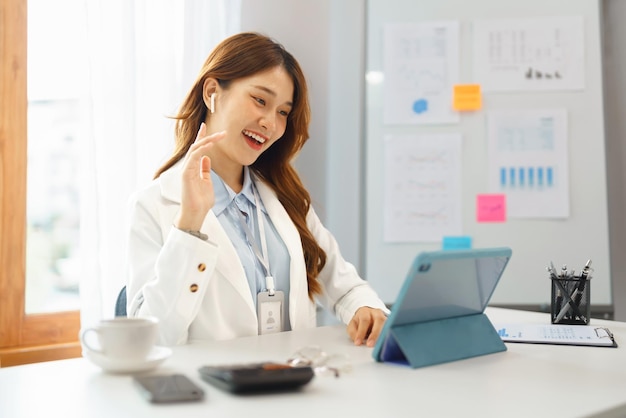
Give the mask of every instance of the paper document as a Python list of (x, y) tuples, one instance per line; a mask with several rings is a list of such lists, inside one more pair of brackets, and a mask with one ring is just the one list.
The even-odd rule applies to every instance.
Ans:
[(559, 16), (522, 19), (494, 19), (473, 21), (473, 48), (474, 80), (482, 86), (484, 91), (490, 92), (501, 91), (528, 91), (583, 90), (585, 86), (585, 47), (584, 18), (580, 16)]
[(384, 242), (440, 242), (443, 236), (461, 235), (462, 229), (461, 186), (462, 172), (461, 167), (462, 139), (460, 134), (388, 135), (385, 139), (384, 200)]
[(618, 347), (611, 332), (606, 327), (596, 327), (588, 325), (563, 325), (551, 324), (547, 325), (539, 324), (493, 324), (503, 341), (508, 342), (553, 344), (576, 345)]
[(384, 77), (385, 81), (384, 98), (384, 124), (445, 124), (458, 123), (460, 119), (459, 113), (453, 109), (453, 86), (459, 82), (459, 35), (460, 25), (458, 21), (448, 21), (444, 22), (402, 23), (387, 24), (384, 29)]
[(570, 215), (570, 200), (567, 120), (567, 111), (561, 107), (552, 109), (510, 110), (491, 111), (487, 113), (489, 192), (506, 194), (507, 218), (524, 218), (528, 219), (551, 218), (567, 219)]

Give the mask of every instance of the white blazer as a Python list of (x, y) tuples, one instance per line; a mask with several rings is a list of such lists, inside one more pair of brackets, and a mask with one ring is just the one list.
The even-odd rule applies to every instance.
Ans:
[[(182, 344), (191, 340), (221, 340), (258, 334), (257, 313), (245, 273), (236, 251), (225, 231), (212, 211), (207, 214), (200, 231), (210, 236), (207, 242), (172, 227), (181, 202), (181, 161), (131, 198), (128, 255), (127, 309), (129, 316), (154, 316), (160, 320), (160, 344), (169, 345)], [(319, 277), (323, 290), (317, 301), (347, 324), (360, 306), (368, 306), (388, 311), (371, 287), (359, 277), (354, 266), (344, 260), (334, 238), (311, 209), (307, 216), (307, 224), (318, 243), (327, 254), (327, 262)], [(292, 330), (316, 326), (316, 304), (309, 299), (304, 258), (299, 233), (271, 188), (257, 179), (256, 185), (266, 210), (287, 248), (290, 256), (290, 286), (289, 299), (289, 318)]]

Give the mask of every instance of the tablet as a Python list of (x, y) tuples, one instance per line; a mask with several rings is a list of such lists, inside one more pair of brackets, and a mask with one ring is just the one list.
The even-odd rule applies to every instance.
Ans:
[[(455, 318), (464, 318), (483, 314), (513, 252), (508, 247), (490, 248), (423, 252), (415, 257), (373, 351), (374, 358), (378, 361), (402, 360), (403, 356), (398, 346), (400, 334), (410, 332), (416, 333), (423, 332), (429, 335), (417, 335), (407, 341), (431, 339), (432, 334), (437, 334), (444, 323), (439, 321)], [(446, 327), (451, 323), (455, 333), (475, 326), (467, 322), (457, 325), (455, 323), (464, 321), (446, 321)], [(484, 321), (488, 323), (487, 327), (491, 326), (485, 315), (479, 327), (485, 328)], [(431, 323), (426, 327), (416, 327), (415, 324), (426, 324)], [(405, 344), (405, 350), (412, 350)], [(393, 332), (405, 328), (402, 332)]]

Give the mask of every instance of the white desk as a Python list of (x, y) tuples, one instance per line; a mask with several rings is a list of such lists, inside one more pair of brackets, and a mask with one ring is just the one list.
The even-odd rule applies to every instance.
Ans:
[[(626, 323), (592, 320), (592, 325), (606, 325), (612, 330), (620, 348), (583, 347), (508, 343), (508, 351), (430, 367), (415, 369), (373, 362), (370, 348), (352, 346), (342, 325), (213, 343), (192, 344), (174, 348), (174, 354), (154, 373), (183, 372), (206, 389), (204, 402), (172, 405), (152, 405), (140, 397), (129, 376), (106, 374), (83, 358), (11, 367), (0, 369), (0, 418), (73, 417), (89, 418), (156, 417), (212, 418), (219, 417), (352, 417), (540, 417), (563, 418), (595, 416), (604, 417), (626, 417)], [(197, 368), (204, 364), (243, 362), (270, 360), (283, 361), (299, 347), (317, 344), (330, 353), (349, 354), (354, 370), (338, 378), (318, 376), (300, 392), (246, 396), (231, 395), (209, 385), (199, 378)], [(487, 312), (493, 322), (550, 322), (547, 314), (489, 308)]]

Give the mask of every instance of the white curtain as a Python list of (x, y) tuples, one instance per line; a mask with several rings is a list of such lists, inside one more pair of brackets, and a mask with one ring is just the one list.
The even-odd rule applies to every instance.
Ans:
[(83, 326), (114, 315), (114, 305), (118, 292), (125, 283), (125, 271), (127, 203), (131, 194), (151, 181), (155, 171), (173, 150), (173, 121), (167, 117), (174, 114), (212, 48), (224, 38), (240, 30), (240, 0), (86, 0), (89, 98), (81, 161), (81, 237), (80, 248), (83, 271), (80, 284), (81, 302), (81, 321)]

